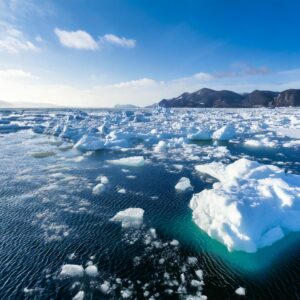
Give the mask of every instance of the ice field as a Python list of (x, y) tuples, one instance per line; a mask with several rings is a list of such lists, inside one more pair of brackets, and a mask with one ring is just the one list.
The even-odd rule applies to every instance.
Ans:
[(259, 109), (169, 109), (155, 107), (150, 109), (122, 110), (0, 110), (0, 296), (5, 299), (200, 299), (299, 299), (300, 292), (300, 110), (295, 108)]

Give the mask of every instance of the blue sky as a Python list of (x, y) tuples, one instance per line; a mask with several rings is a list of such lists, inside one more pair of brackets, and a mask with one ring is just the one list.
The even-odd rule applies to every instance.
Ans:
[(255, 89), (267, 89), (280, 90), (300, 87), (300, 27), (298, 23), (298, 14), (300, 10), (300, 2), (295, 0), (267, 0), (263, 1), (233, 0), (172, 0), (93, 0), (0, 0), (0, 99), (10, 101), (48, 102), (62, 105), (103, 107), (121, 103), (131, 103), (139, 105), (147, 105), (165, 98), (177, 96), (183, 92), (197, 90), (203, 87), (219, 89), (230, 89), (240, 92), (246, 92)]

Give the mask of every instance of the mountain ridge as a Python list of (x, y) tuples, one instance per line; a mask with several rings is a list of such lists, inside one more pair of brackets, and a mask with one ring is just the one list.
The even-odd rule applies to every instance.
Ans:
[(226, 108), (240, 108), (263, 107), (277, 107), (300, 106), (300, 89), (290, 89), (280, 92), (265, 90), (255, 90), (249, 93), (240, 94), (229, 90), (215, 90), (207, 88), (203, 88), (199, 90), (191, 93), (186, 92), (177, 97), (169, 99), (162, 99), (158, 104), (159, 106), (166, 107), (189, 107)]

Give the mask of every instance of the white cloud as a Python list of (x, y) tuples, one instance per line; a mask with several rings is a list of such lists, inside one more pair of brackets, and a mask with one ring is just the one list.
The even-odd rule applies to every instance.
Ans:
[(143, 78), (141, 79), (128, 81), (122, 82), (115, 84), (109, 85), (106, 87), (119, 88), (140, 88), (152, 86), (153, 86), (159, 83), (158, 82), (152, 79), (147, 78)]
[(35, 38), (36, 41), (40, 43), (44, 42), (43, 38), (39, 35), (38, 34)]
[(268, 67), (264, 66), (254, 67), (256, 66), (251, 66), (245, 63), (232, 63), (229, 71), (223, 71), (214, 73), (214, 77), (217, 78), (228, 78), (239, 77), (256, 76), (263, 75), (267, 75), (272, 72), (271, 71)]
[(0, 70), (0, 77), (5, 78), (16, 78), (14, 79), (22, 78), (20, 79), (29, 78), (37, 78), (34, 76), (29, 72), (23, 71), (25, 70), (17, 69), (7, 69), (5, 70)]
[(38, 49), (32, 42), (26, 39), (22, 31), (21, 31), (15, 27), (7, 23), (2, 22), (1, 24), (0, 22), (0, 51), (4, 51), (9, 53), (13, 53), (15, 54), (24, 51), (37, 51)]
[(194, 76), (197, 80), (202, 81), (208, 81), (214, 79), (214, 76), (212, 74), (203, 72), (199, 72), (199, 73), (194, 74)]
[(136, 40), (132, 39), (128, 39), (124, 37), (118, 37), (117, 35), (111, 34), (106, 34), (100, 39), (102, 43), (106, 44), (110, 44), (121, 47), (128, 48), (134, 48), (136, 44)]
[(106, 34), (100, 38), (98, 42), (87, 32), (82, 30), (72, 31), (68, 31), (57, 28), (56, 27), (54, 31), (58, 38), (61, 44), (66, 47), (71, 48), (87, 50), (97, 50), (101, 46), (111, 45), (126, 48), (134, 48), (137, 42), (133, 39), (128, 39), (124, 37), (119, 37), (113, 34)]
[(57, 36), (58, 37), (61, 44), (66, 47), (71, 48), (86, 50), (94, 50), (98, 49), (98, 44), (90, 34), (82, 30), (72, 31), (68, 31), (62, 30), (56, 27), (54, 31)]

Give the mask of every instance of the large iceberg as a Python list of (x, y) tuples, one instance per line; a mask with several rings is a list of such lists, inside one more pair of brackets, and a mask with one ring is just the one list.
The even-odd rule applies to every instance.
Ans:
[(262, 164), (242, 158), (226, 166), (224, 164), (215, 162), (196, 166), (197, 171), (211, 176), (219, 181), (214, 183), (212, 189), (206, 189), (197, 194), (193, 195), (190, 206), (193, 211), (193, 219), (196, 224), (210, 236), (221, 242), (230, 250), (239, 250), (249, 252), (255, 252), (260, 248), (268, 246), (281, 239), (287, 234), (291, 232), (300, 231), (300, 175), (288, 174), (276, 166)]

